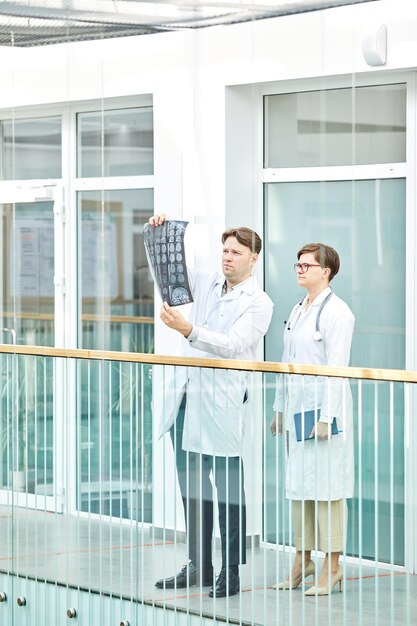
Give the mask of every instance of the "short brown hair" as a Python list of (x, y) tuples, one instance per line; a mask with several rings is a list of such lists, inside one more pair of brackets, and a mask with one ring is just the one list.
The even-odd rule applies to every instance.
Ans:
[(297, 253), (297, 259), (299, 260), (302, 254), (312, 253), (317, 263), (319, 263), (322, 268), (330, 268), (330, 273), (329, 280), (330, 282), (338, 272), (340, 267), (340, 259), (336, 250), (330, 246), (320, 243), (311, 243), (303, 246)]
[(254, 253), (259, 254), (262, 248), (262, 242), (260, 236), (254, 231), (246, 227), (230, 228), (224, 232), (221, 239), (223, 244), (230, 237), (235, 237), (240, 244), (250, 249), (251, 252)]

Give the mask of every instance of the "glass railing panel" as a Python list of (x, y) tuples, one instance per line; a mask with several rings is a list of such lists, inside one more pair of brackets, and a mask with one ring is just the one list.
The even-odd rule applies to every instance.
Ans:
[[(405, 480), (414, 385), (410, 383), (293, 374), (283, 373), (225, 369), (190, 360), (173, 365), (152, 355), (77, 352), (68, 354), (39, 349), (39, 354), (2, 354), (0, 534), (0, 582), (12, 597), (14, 623), (45, 623), (59, 623), (67, 619), (67, 609), (74, 609), (79, 624), (105, 623), (179, 623), (300, 624), (339, 623), (371, 624), (410, 623), (415, 582), (405, 562), (409, 506)], [(305, 439), (311, 426), (309, 411), (317, 410), (337, 420), (338, 428), (330, 440)], [(326, 545), (329, 553), (340, 553), (338, 573), (327, 570), (333, 581), (331, 594), (305, 595), (324, 581)], [(296, 546), (305, 559), (293, 593), (278, 588), (292, 573)], [(272, 436), (271, 423), (281, 407), (275, 396), (284, 383), (282, 435)], [(13, 474), (17, 462), (23, 463), (25, 479), (21, 484)], [(301, 441), (296, 441), (295, 412), (301, 427)], [(17, 597), (26, 598), (26, 610), (16, 604)], [(342, 499), (338, 515), (329, 511)], [(297, 402), (287, 403), (297, 388)], [(333, 533), (337, 521), (342, 531)]]
[(1, 356), (0, 361), (2, 386), (1, 391), (1, 479), (0, 488), (28, 494), (52, 496), (54, 491), (54, 428), (54, 359), (10, 354)]
[[(395, 535), (394, 562), (399, 565), (405, 565), (404, 540), (405, 510), (404, 503), (404, 445), (405, 413), (404, 402), (405, 392), (403, 383), (397, 383), (370, 381), (353, 381), (350, 385), (352, 390), (353, 402), (353, 428), (355, 491), (353, 497), (348, 503), (350, 523), (346, 551), (350, 555), (389, 563), (391, 557), (390, 534), (390, 508), (392, 504), (394, 514), (393, 520)], [(280, 513), (274, 503), (274, 493), (278, 502), (282, 501), (284, 489), (283, 481), (278, 478), (285, 476), (285, 441), (272, 441), (266, 436), (265, 446), (266, 462), (276, 470), (265, 477), (267, 497), (265, 507), (266, 526), (265, 531), (265, 540), (288, 545), (288, 513), (283, 506)], [(379, 536), (383, 538), (379, 546), (375, 544), (375, 524), (377, 524)], [(395, 429), (391, 432), (392, 410), (395, 414)], [(393, 490), (393, 502), (389, 501), (391, 485)], [(362, 527), (359, 529), (359, 517), (362, 517)], [(390, 459), (394, 465), (391, 473)], [(276, 518), (281, 514), (281, 522)]]
[[(277, 584), (274, 611), (278, 621), (285, 615), (302, 616), (302, 623), (320, 623), (307, 621), (311, 611), (327, 610), (330, 624), (339, 610), (343, 610), (343, 618), (349, 623), (368, 624), (390, 623), (390, 619), (409, 623), (410, 611), (406, 562), (407, 493), (405, 488), (406, 436), (412, 420), (411, 401), (414, 390), (411, 384), (390, 381), (360, 380), (343, 381), (352, 391), (351, 404), (346, 390), (337, 397), (321, 393), (320, 386), (328, 384), (326, 378), (288, 375), (282, 375), (276, 382), (284, 386), (283, 404), (276, 407), (275, 417), (278, 422), (280, 406), (292, 407), (292, 411), (284, 412), (281, 436), (271, 436), (269, 424), (265, 420), (264, 509), (263, 530), (265, 541), (276, 549), (275, 558), (269, 561), (265, 552), (265, 580)], [(302, 425), (311, 408), (320, 410), (320, 401), (312, 402), (315, 397), (334, 401), (329, 413), (341, 419), (343, 428), (328, 441), (304, 439), (305, 433), (301, 435), (301, 441), (295, 441), (296, 408)], [(274, 375), (266, 378), (265, 393), (267, 399), (275, 395), (272, 391)], [(281, 588), (301, 587), (303, 593), (290, 597), (282, 593)], [(321, 589), (326, 578), (334, 581), (334, 593)], [(332, 507), (338, 502), (343, 504), (338, 515), (329, 509), (330, 499)], [(338, 575), (330, 557), (337, 558), (336, 552), (340, 552)], [(350, 419), (353, 427), (349, 444), (349, 432), (344, 426)], [(339, 585), (346, 590), (343, 597), (336, 593)], [(323, 533), (331, 538), (330, 548), (323, 537)], [(342, 543), (337, 539), (340, 534), (339, 526), (343, 529)], [(319, 589), (313, 599), (308, 595)], [(324, 518), (319, 509), (325, 507)]]
[(77, 416), (78, 464), (79, 469), (77, 506), (79, 510), (94, 514), (151, 523), (152, 513), (152, 423), (151, 394), (152, 390), (151, 365), (134, 363), (122, 363), (115, 361), (77, 361), (78, 393), (79, 400)]
[[(404, 478), (405, 474), (404, 457), (405, 411), (404, 407), (406, 392), (402, 383), (360, 381), (352, 385), (357, 409), (355, 413), (355, 438), (356, 442), (355, 471), (356, 493), (350, 504), (350, 512), (352, 520), (348, 545), (348, 553), (356, 556), (360, 554), (364, 558), (389, 563), (392, 558), (394, 564), (405, 565), (404, 529), (405, 525), (405, 505)], [(366, 521), (359, 530), (359, 517)], [(392, 523), (394, 536), (390, 534)]]

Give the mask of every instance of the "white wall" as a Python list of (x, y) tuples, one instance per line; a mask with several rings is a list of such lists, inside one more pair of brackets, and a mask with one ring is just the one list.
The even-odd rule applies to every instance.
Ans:
[[(204, 244), (195, 251), (197, 263), (212, 266), (212, 252), (225, 222), (232, 223), (236, 214), (229, 214), (229, 206), (234, 204), (233, 193), (225, 185), (225, 146), (226, 86), (310, 78), (325, 80), (330, 76), (417, 67), (417, 4), (412, 0), (385, 0), (237, 25), (182, 32), (48, 46), (30, 49), (0, 48), (0, 109), (148, 93), (153, 94), (155, 117), (156, 208), (168, 210), (171, 215), (182, 215), (205, 228)], [(384, 68), (370, 68), (363, 59), (361, 48), (365, 33), (377, 30), (382, 22), (388, 26), (388, 62)], [(239, 162), (247, 164), (241, 174), (245, 177), (255, 170), (243, 154)], [(245, 187), (236, 185), (236, 198), (247, 198)]]
[[(155, 128), (155, 209), (175, 218), (183, 217), (193, 223), (195, 238), (188, 237), (188, 260), (203, 268), (212, 268), (220, 254), (219, 236), (225, 226), (245, 224), (262, 231), (261, 198), (258, 174), (262, 166), (261, 130), (253, 112), (259, 105), (258, 85), (269, 82), (310, 79), (317, 88), (324, 88), (329, 77), (400, 70), (417, 67), (417, 4), (412, 0), (384, 0), (238, 25), (182, 32), (67, 44), (29, 49), (0, 49), (0, 110), (59, 103), (73, 102), (148, 93), (153, 95)], [(383, 22), (388, 27), (388, 54), (386, 67), (372, 68), (365, 63), (361, 50), (363, 38), (368, 31), (375, 32)], [(260, 445), (252, 465), (253, 447), (247, 465), (249, 506), (259, 514), (250, 516), (250, 530), (259, 534), (261, 521)], [(156, 350), (161, 353), (180, 352), (180, 340), (157, 322)], [(160, 464), (155, 463), (155, 490), (162, 489)], [(161, 522), (164, 511), (157, 500), (155, 512), (155, 524)], [(164, 453), (162, 447), (156, 447), (155, 458)], [(261, 420), (257, 419), (256, 432), (259, 438)]]
[[(232, 26), (216, 27), (195, 31), (142, 36), (23, 49), (0, 48), (0, 109), (148, 93), (154, 94), (155, 136), (156, 208), (168, 210), (171, 215), (182, 215), (203, 226), (208, 237), (195, 253), (200, 265), (211, 266), (218, 235), (226, 221), (228, 225), (236, 218), (226, 210), (226, 197), (229, 205), (234, 203), (233, 193), (225, 187), (225, 146), (226, 86), (320, 77), (324, 82), (328, 76), (417, 67), (417, 5), (411, 0), (385, 0)], [(364, 60), (360, 49), (365, 32), (377, 30), (382, 22), (388, 26), (388, 62), (384, 68), (370, 68)], [(246, 164), (241, 176), (250, 176), (257, 158), (247, 152), (253, 163), (242, 155), (241, 162)], [(236, 190), (236, 197), (248, 198), (244, 186)]]

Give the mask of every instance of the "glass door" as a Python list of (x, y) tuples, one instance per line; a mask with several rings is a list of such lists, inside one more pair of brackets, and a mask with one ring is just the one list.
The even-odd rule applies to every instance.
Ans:
[[(384, 367), (401, 369), (405, 367), (405, 212), (405, 179), (304, 182), (271, 184), (265, 185), (265, 289), (277, 304), (266, 344), (266, 360), (281, 361), (284, 322), (294, 303), (301, 300), (305, 293), (297, 284), (292, 267), (299, 249), (311, 241), (321, 241), (336, 247), (341, 259), (341, 270), (332, 283), (333, 290), (348, 303), (354, 313), (356, 320), (350, 364), (365, 367)], [(375, 559), (375, 516), (378, 509), (378, 532), (382, 540), (378, 557), (382, 561), (390, 561), (390, 472), (388, 460), (391, 446), (388, 414), (378, 413), (379, 441), (376, 445), (373, 424), (373, 391), (363, 386), (363, 427), (361, 431), (355, 414), (355, 445), (356, 489), (355, 496), (349, 503), (349, 529), (347, 553), (354, 556), (360, 555), (359, 540), (362, 531), (362, 557)], [(395, 462), (393, 498), (394, 563), (404, 565), (404, 423), (400, 418), (403, 398), (396, 396), (395, 405), (399, 413), (396, 420), (393, 447)], [(282, 480), (276, 484), (276, 475), (283, 475), (284, 467), (279, 467), (267, 474), (266, 537), (268, 541), (289, 544), (289, 536), (276, 536), (277, 526), (288, 532), (289, 522), (276, 524), (274, 493), (280, 492), (279, 503), (284, 501)], [(266, 451), (267, 467), (272, 468), (275, 462), (274, 443), (267, 437)], [(360, 532), (358, 511), (360, 503), (357, 493), (362, 493), (363, 522)], [(358, 453), (361, 449), (363, 473), (358, 474)], [(354, 406), (357, 406), (357, 387), (353, 383)], [(374, 449), (377, 444), (379, 463), (375, 465)], [(358, 444), (359, 432), (362, 438), (360, 448)]]
[[(355, 84), (337, 84), (332, 80), (316, 89), (300, 84), (298, 90), (264, 94), (264, 149), (265, 289), (276, 303), (273, 321), (266, 340), (266, 359), (281, 360), (284, 323), (293, 305), (306, 294), (297, 284), (292, 267), (299, 249), (309, 242), (323, 242), (336, 248), (341, 257), (341, 270), (332, 283), (335, 292), (348, 303), (356, 318), (350, 365), (402, 369), (406, 366), (406, 227), (407, 123), (407, 96), (407, 81), (367, 84), (355, 78)], [(391, 437), (388, 415), (377, 405), (378, 397), (385, 399), (386, 389), (382, 384), (374, 398), (369, 386), (363, 385), (362, 416), (356, 409), (354, 416), (355, 450), (355, 497), (349, 501), (347, 554), (404, 565), (405, 559), (405, 499), (404, 398), (395, 397), (396, 415), (394, 432)], [(286, 507), (282, 506), (282, 520), (274, 507), (274, 496), (279, 495), (279, 502), (285, 502), (282, 481), (275, 479), (285, 471), (282, 466), (268, 473), (265, 486), (267, 495), (265, 529), (266, 540), (291, 545)], [(268, 439), (265, 451), (268, 468), (274, 461), (273, 444)], [(354, 406), (358, 406), (359, 387), (352, 382)], [(373, 536), (379, 536), (379, 553)], [(395, 469), (390, 477), (389, 459)]]
[[(56, 258), (57, 244), (56, 238), (61, 228), (59, 190), (56, 186), (25, 189), (6, 188), (0, 188), (1, 236), (2, 252), (0, 256), (2, 267), (0, 274), (0, 327), (3, 343), (54, 346), (60, 329), (56, 327), (57, 311), (63, 297), (63, 283), (56, 271), (60, 266), (60, 259)], [(54, 498), (54, 444), (56, 416), (55, 403), (55, 379), (52, 359), (5, 354), (0, 357), (1, 368), (0, 439), (0, 502), (8, 502), (13, 491), (15, 504), (51, 510), (57, 510)]]

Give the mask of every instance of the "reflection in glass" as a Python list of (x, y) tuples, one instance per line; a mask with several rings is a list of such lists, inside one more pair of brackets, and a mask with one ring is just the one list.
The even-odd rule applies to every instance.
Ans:
[(39, 118), (10, 120), (0, 122), (2, 138), (1, 142), (2, 158), (2, 171), (1, 176), (2, 180), (61, 178), (62, 174), (61, 157), (62, 133), (60, 116)]
[(271, 168), (306, 167), (405, 162), (406, 148), (406, 86), (402, 84), (371, 86), (273, 95), (265, 97), (265, 167)]
[(153, 116), (152, 107), (141, 107), (137, 108), (81, 113), (77, 115), (77, 150), (78, 154), (77, 175), (81, 177), (146, 175), (153, 175)]

